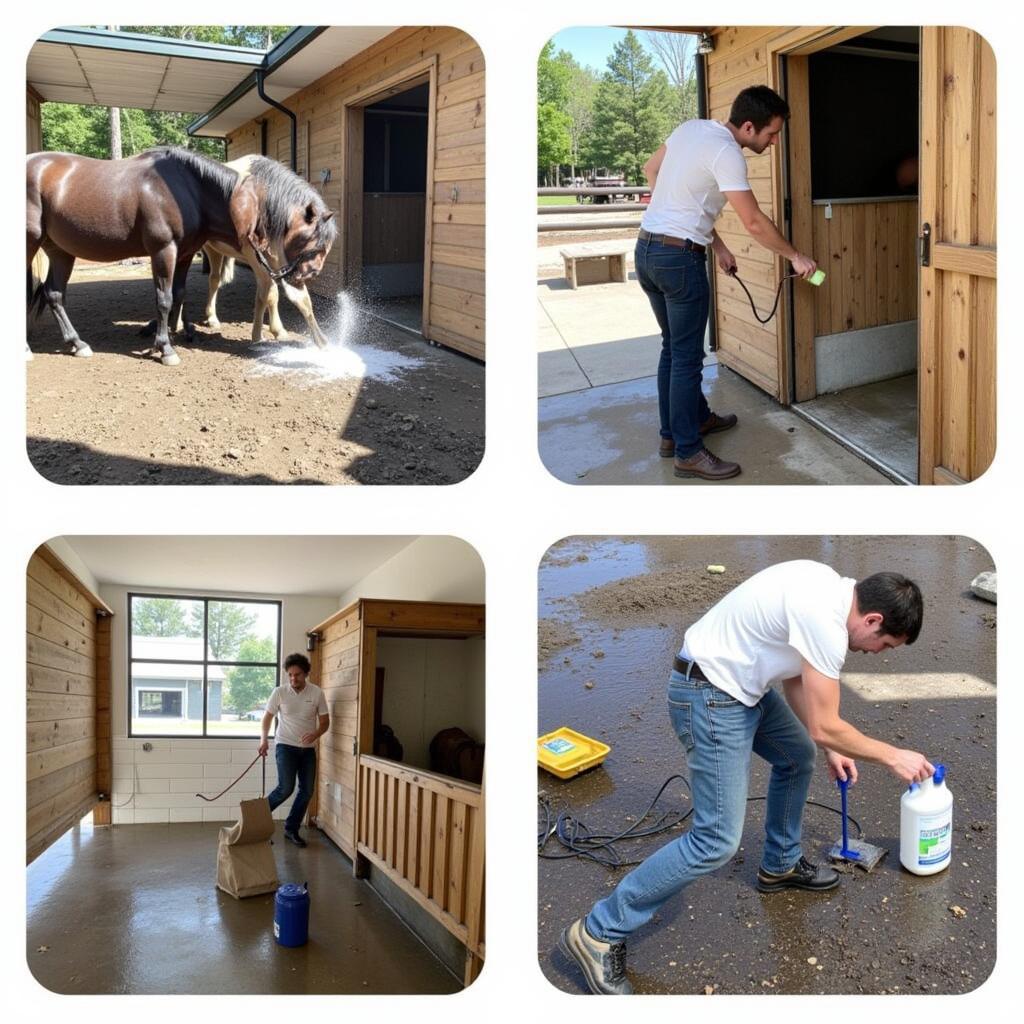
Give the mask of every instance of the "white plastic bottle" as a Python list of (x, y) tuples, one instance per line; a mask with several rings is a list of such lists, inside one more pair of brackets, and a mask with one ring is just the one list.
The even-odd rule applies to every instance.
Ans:
[(953, 796), (945, 784), (945, 766), (936, 764), (933, 777), (919, 784), (913, 783), (903, 795), (901, 801), (900, 861), (907, 870), (919, 875), (930, 875), (945, 869), (951, 862)]

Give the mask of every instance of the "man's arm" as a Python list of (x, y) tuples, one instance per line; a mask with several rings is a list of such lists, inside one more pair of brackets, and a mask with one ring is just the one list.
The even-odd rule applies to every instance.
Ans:
[(321, 714), (317, 717), (319, 723), (317, 729), (311, 732), (305, 734), (300, 738), (304, 744), (309, 744), (313, 743), (322, 735), (328, 731), (330, 722), (329, 714)]
[(275, 716), (271, 711), (266, 711), (261, 722), (261, 740), (258, 749), (259, 756), (266, 756), (268, 749), (268, 742), (269, 730)]
[[(840, 692), (838, 680), (827, 677), (804, 660), (802, 669), (800, 685), (805, 724), (812, 739), (817, 745), (849, 757), (856, 757), (882, 765), (891, 771), (904, 782), (922, 781), (933, 774), (934, 768), (923, 755), (914, 751), (897, 748), (881, 741), (869, 738), (839, 716)], [(794, 713), (800, 714), (794, 705)]]
[(794, 247), (780, 232), (774, 223), (760, 208), (754, 195), (751, 190), (723, 192), (727, 199), (739, 217), (745, 229), (760, 245), (782, 256), (791, 262), (795, 271), (803, 277), (808, 278), (818, 268), (814, 260), (799, 253)]
[[(856, 783), (858, 779), (858, 769), (854, 759), (839, 753), (827, 747), (823, 747), (829, 772), (833, 779)], [(803, 695), (802, 682), (800, 676), (782, 681), (786, 701), (803, 724), (807, 727), (807, 715)]]
[(666, 145), (662, 144), (658, 150), (650, 157), (643, 167), (644, 173), (650, 187), (652, 194), (656, 183), (657, 176), (664, 159), (666, 152)]

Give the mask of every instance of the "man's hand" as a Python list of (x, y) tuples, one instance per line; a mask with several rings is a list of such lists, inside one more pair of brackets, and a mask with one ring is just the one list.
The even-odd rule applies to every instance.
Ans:
[(826, 761), (830, 775), (833, 781), (848, 781), (855, 784), (859, 778), (856, 763), (853, 759), (837, 753), (831, 750), (826, 750)]
[(930, 777), (934, 774), (934, 766), (920, 753), (910, 750), (893, 748), (893, 755), (887, 766), (896, 776), (906, 783), (921, 782)]
[(320, 735), (319, 731), (311, 731), (301, 735), (301, 741), (303, 745), (310, 745), (316, 742)]
[(805, 280), (817, 271), (817, 263), (812, 259), (797, 252), (790, 261), (795, 272)]
[(258, 755), (262, 757), (266, 757), (268, 753), (268, 738), (262, 738), (259, 744), (258, 749)]
[(716, 258), (720, 269), (727, 274), (731, 275), (735, 273), (737, 269), (737, 263), (734, 256), (724, 243), (720, 243), (715, 249)]

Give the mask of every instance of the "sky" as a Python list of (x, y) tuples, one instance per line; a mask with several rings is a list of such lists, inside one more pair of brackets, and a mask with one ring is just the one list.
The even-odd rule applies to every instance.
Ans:
[(606, 71), (607, 59), (611, 54), (614, 44), (624, 38), (627, 30), (622, 28), (604, 27), (571, 27), (557, 33), (553, 38), (555, 45), (555, 53), (565, 50), (572, 54), (579, 64), (592, 67), (601, 72)]

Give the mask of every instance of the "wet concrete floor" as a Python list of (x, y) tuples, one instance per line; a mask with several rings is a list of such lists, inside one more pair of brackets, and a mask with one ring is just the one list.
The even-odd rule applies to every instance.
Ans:
[[(902, 572), (919, 582), (925, 597), (924, 626), (916, 644), (877, 655), (849, 654), (842, 679), (842, 715), (864, 733), (946, 763), (955, 804), (951, 868), (923, 878), (902, 870), (898, 860), (900, 782), (883, 768), (865, 763), (848, 799), (867, 841), (885, 848), (888, 855), (870, 875), (853, 868), (831, 894), (759, 894), (753, 885), (762, 847), (763, 802), (750, 804), (740, 852), (727, 867), (692, 884), (628, 943), (628, 971), (639, 993), (962, 993), (982, 984), (994, 966), (996, 933), (996, 608), (969, 594), (970, 579), (993, 564), (984, 548), (972, 540), (952, 537), (828, 538), (570, 538), (550, 548), (540, 568), (540, 660), (538, 735), (566, 725), (608, 743), (613, 750), (602, 766), (565, 783), (540, 770), (537, 784), (556, 812), (571, 807), (594, 829), (621, 832), (646, 807), (665, 778), (687, 768), (666, 712), (664, 696), (671, 660), (687, 627), (724, 593), (761, 567), (792, 558), (816, 558), (857, 579), (883, 569)], [(586, 990), (578, 970), (557, 948), (558, 932), (614, 887), (624, 872), (577, 859), (539, 861), (539, 959), (543, 973), (556, 987), (575, 994)], [(808, 806), (804, 820), (804, 854), (819, 861), (840, 835), (840, 817), (827, 810)], [(838, 808), (838, 795), (821, 758), (809, 799)], [(666, 791), (658, 810), (689, 809), (684, 788), (677, 782)], [(768, 765), (753, 757), (750, 795), (766, 792)], [(672, 837), (672, 832), (624, 848), (630, 858), (645, 856)], [(725, 564), (725, 576), (707, 575), (708, 564)]]
[(352, 877), (350, 862), (330, 842), (311, 829), (306, 850), (285, 842), (279, 828), (274, 847), (280, 882), (308, 882), (311, 900), (309, 943), (296, 949), (279, 946), (273, 937), (274, 893), (237, 900), (215, 888), (218, 825), (180, 823), (73, 829), (28, 867), (27, 965), (38, 983), (61, 994), (235, 994), (452, 993), (462, 987), (366, 884)]

